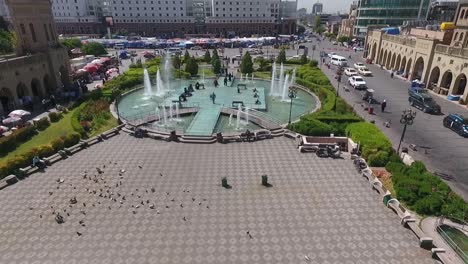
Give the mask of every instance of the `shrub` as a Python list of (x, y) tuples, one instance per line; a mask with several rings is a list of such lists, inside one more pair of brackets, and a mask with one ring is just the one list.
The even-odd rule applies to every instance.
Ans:
[(53, 123), (57, 122), (63, 117), (62, 113), (52, 112), (48, 115), (51, 123), (52, 121)]
[(36, 148), (33, 148), (31, 152), (32, 152), (34, 156), (36, 155), (42, 158), (45, 157), (47, 157), (52, 155), (56, 152), (55, 151), (51, 145), (47, 144), (46, 145), (42, 145)]
[(291, 130), (304, 135), (313, 136), (329, 136), (332, 131), (332, 127), (315, 119), (311, 118), (307, 118), (305, 119), (301, 119), (299, 122), (291, 124), (289, 127)]
[(64, 146), (66, 147), (70, 147), (78, 143), (81, 137), (80, 134), (76, 133), (70, 133), (63, 139), (64, 141)]
[(378, 151), (377, 153), (371, 154), (369, 155), (368, 160), (370, 166), (375, 167), (384, 167), (387, 163), (389, 159), (389, 153), (385, 151)]
[(21, 128), (14, 131), (8, 136), (6, 136), (2, 138), (0, 138), (0, 155), (5, 155), (9, 152), (15, 149), (19, 144), (28, 140), (37, 133), (35, 127), (33, 126), (28, 126)]
[(318, 65), (318, 61), (313, 59), (311, 61), (310, 59), (309, 66), (312, 67), (317, 67)]
[[(387, 153), (387, 161), (381, 161), (384, 165), (388, 162), (388, 158), (392, 151), (392, 147), (391, 143), (387, 137), (374, 125), (370, 123), (366, 122), (351, 123), (346, 129), (346, 133), (352, 138), (354, 142), (358, 143), (362, 146), (362, 150), (363, 156), (366, 160), (371, 154), (376, 154), (380, 151), (383, 151)], [(380, 157), (385, 157), (382, 153)]]
[(42, 118), (36, 122), (35, 123), (36, 129), (40, 131), (41, 131), (45, 130), (49, 125), (50, 127), (50, 123), (48, 118), (46, 117), (44, 117)]
[(76, 109), (75, 110), (71, 118), (71, 125), (74, 131), (78, 133), (82, 136), (85, 136), (86, 134), (85, 130), (84, 130), (79, 121), (81, 109), (85, 106), (85, 104), (84, 102), (81, 106)]
[(54, 150), (56, 152), (63, 149), (64, 147), (64, 139), (62, 138), (59, 138), (52, 140), (51, 144), (50, 144)]

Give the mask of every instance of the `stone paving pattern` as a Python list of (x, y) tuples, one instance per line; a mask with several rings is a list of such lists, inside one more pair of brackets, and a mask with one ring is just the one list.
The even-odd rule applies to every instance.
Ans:
[[(0, 263), (415, 263), (434, 263), (429, 252), (419, 248), (416, 237), (400, 225), (398, 217), (383, 206), (379, 195), (371, 191), (367, 182), (359, 177), (349, 160), (320, 159), (313, 154), (298, 153), (292, 140), (281, 138), (252, 143), (197, 145), (161, 142), (148, 139), (138, 139), (122, 134), (78, 153), (38, 174), (0, 191)], [(272, 188), (265, 188), (261, 184), (261, 174), (268, 174)], [(221, 176), (226, 176), (233, 188), (228, 190), (221, 187)], [(59, 212), (66, 219), (64, 224), (56, 224), (54, 212)], [(77, 204), (69, 204), (73, 196), (77, 199)], [(96, 167), (104, 171), (100, 175)]]

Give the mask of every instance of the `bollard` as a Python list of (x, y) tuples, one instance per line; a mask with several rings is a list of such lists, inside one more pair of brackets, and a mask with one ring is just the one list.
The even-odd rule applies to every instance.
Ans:
[(268, 177), (269, 176), (265, 175), (260, 176), (262, 177), (262, 185), (266, 187), (272, 187), (272, 185), (268, 183)]
[(227, 189), (233, 188), (228, 184), (227, 178), (225, 177), (224, 177), (222, 179), (222, 187), (223, 187)]

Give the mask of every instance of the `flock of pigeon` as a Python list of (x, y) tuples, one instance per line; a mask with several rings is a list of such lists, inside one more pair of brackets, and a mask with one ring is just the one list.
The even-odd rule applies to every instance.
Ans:
[[(90, 208), (98, 208), (101, 210), (122, 210), (130, 212), (134, 215), (143, 210), (151, 210), (157, 215), (162, 214), (172, 208), (182, 208), (190, 206), (197, 206), (204, 209), (211, 209), (206, 198), (202, 198), (194, 197), (187, 188), (180, 191), (189, 198), (185, 199), (178, 195), (167, 192), (158, 193), (155, 187), (145, 188), (122, 188), (126, 179), (131, 180), (131, 176), (126, 176), (126, 169), (121, 169), (116, 176), (106, 172), (106, 168), (113, 166), (118, 166), (117, 162), (107, 164), (96, 168), (94, 172), (84, 171), (82, 175), (82, 179), (87, 187), (82, 190), (70, 183), (69, 186), (74, 190), (83, 191), (88, 195), (92, 196), (90, 200), (95, 201), (86, 203), (87, 199), (79, 200), (76, 196), (70, 197), (69, 201), (66, 205), (59, 207), (50, 206), (51, 214), (55, 216), (54, 219), (57, 224), (62, 224), (68, 221), (68, 219), (75, 220), (79, 218), (78, 223), (81, 227), (86, 227), (86, 216)], [(65, 184), (65, 180), (60, 178), (56, 180), (57, 185), (55, 189), (60, 190), (60, 186)], [(81, 237), (84, 233), (83, 228), (75, 233)], [(181, 221), (189, 221), (188, 217), (183, 216)], [(53, 197), (54, 192), (50, 191), (49, 196)], [(140, 165), (137, 170), (141, 170), (144, 168)], [(159, 177), (164, 177), (163, 173), (159, 173)], [(70, 217), (74, 214), (80, 217)], [(42, 219), (43, 215), (38, 215)]]

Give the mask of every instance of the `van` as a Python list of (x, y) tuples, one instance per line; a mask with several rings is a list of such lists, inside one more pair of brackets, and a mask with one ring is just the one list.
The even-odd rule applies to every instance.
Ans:
[(177, 54), (181, 55), (182, 53), (181, 49), (176, 47), (169, 47), (171, 48), (167, 48), (166, 51), (168, 55), (173, 56)]
[(342, 57), (343, 56), (333, 55), (331, 58), (331, 64), (344, 67), (347, 66), (347, 62), (346, 58)]

